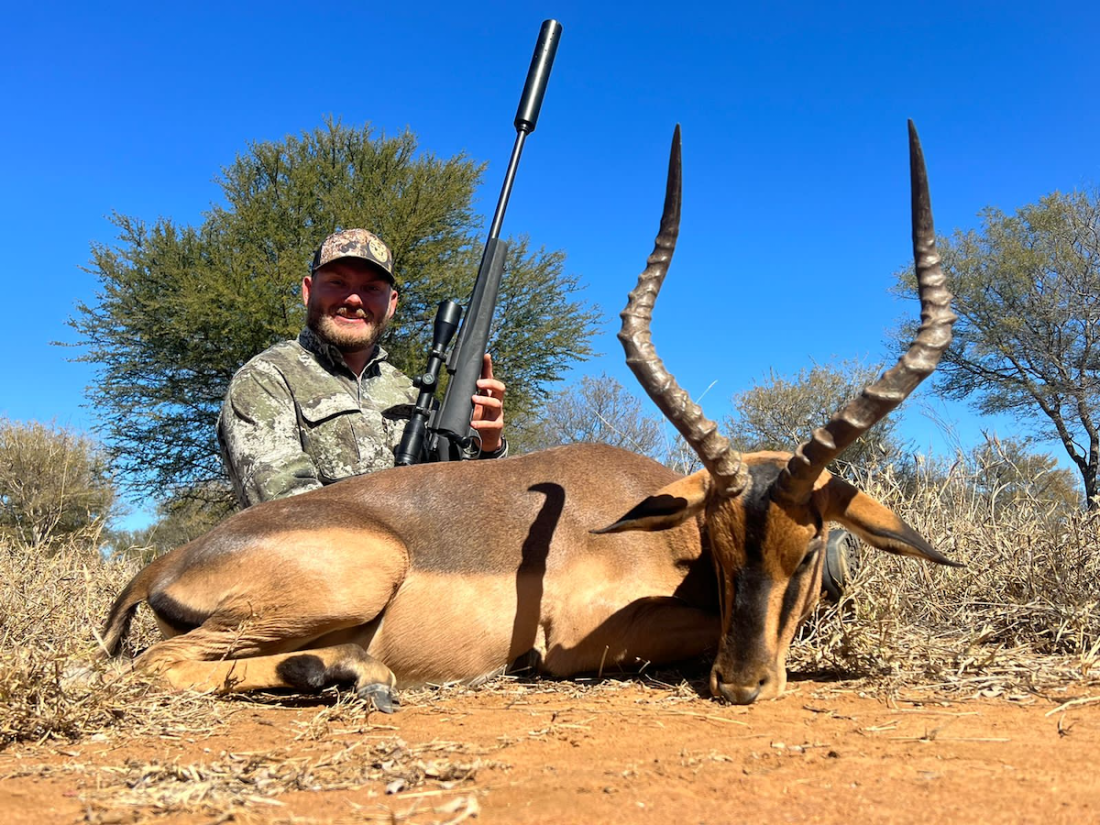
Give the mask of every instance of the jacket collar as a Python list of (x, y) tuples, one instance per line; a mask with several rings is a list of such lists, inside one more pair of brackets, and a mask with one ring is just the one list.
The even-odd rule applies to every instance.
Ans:
[[(306, 326), (299, 335), (298, 341), (305, 349), (314, 354), (325, 367), (331, 370), (341, 369), (354, 376), (354, 373), (347, 364), (340, 349), (334, 345), (324, 340), (310, 328)], [(388, 352), (376, 343), (374, 350), (363, 370), (363, 375), (367, 375), (379, 363), (388, 359)]]

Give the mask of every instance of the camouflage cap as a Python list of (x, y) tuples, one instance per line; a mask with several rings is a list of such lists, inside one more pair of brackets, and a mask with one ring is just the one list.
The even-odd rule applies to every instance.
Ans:
[(310, 271), (315, 272), (320, 268), (331, 262), (341, 258), (350, 257), (362, 259), (381, 269), (391, 283), (395, 283), (392, 254), (388, 246), (376, 235), (364, 229), (339, 230), (328, 236), (315, 252)]

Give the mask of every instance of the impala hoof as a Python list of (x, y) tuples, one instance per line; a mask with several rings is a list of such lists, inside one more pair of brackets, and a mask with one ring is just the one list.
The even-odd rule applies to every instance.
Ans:
[(357, 690), (357, 695), (362, 699), (370, 701), (378, 711), (389, 714), (396, 712), (399, 708), (400, 702), (397, 696), (389, 686), (382, 684), (373, 684)]

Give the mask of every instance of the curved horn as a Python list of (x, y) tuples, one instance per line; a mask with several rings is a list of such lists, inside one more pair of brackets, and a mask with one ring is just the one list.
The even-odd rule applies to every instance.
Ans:
[(740, 455), (718, 431), (716, 425), (705, 417), (700, 409), (667, 371), (652, 345), (650, 326), (653, 308), (670, 263), (678, 234), (681, 208), (681, 136), (678, 124), (675, 129), (671, 148), (664, 209), (654, 248), (622, 314), (622, 326), (618, 336), (625, 350), (627, 363), (646, 392), (699, 456), (704, 466), (714, 479), (717, 490), (731, 496), (740, 493), (748, 482)]
[(922, 321), (916, 337), (898, 363), (865, 389), (823, 427), (814, 431), (812, 437), (798, 448), (779, 478), (773, 492), (773, 498), (792, 503), (806, 503), (820, 472), (845, 449), (897, 406), (934, 370), (952, 338), (952, 326), (956, 318), (949, 305), (952, 299), (935, 245), (935, 237), (926, 169), (916, 129), (910, 119), (908, 126), (909, 132), (914, 259)]

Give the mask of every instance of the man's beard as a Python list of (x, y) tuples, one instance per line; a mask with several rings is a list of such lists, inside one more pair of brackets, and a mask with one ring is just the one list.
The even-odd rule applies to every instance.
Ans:
[[(356, 329), (341, 326), (318, 306), (310, 306), (307, 312), (307, 325), (321, 340), (338, 348), (343, 352), (354, 352), (373, 348), (388, 326), (390, 320), (386, 317), (380, 321), (369, 321)], [(357, 317), (367, 319), (368, 315), (362, 311), (346, 310), (346, 317)]]

